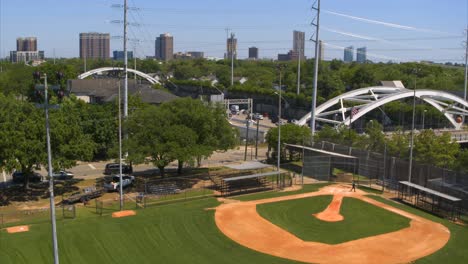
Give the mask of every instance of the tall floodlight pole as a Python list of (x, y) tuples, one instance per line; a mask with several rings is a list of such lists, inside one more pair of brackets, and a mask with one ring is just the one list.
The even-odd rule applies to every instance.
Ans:
[(123, 184), (122, 173), (123, 171), (122, 166), (123, 168), (122, 159), (122, 124), (121, 119), (122, 121), (121, 108), (121, 88), (120, 81), (119, 79), (118, 86), (118, 120), (119, 126), (118, 130), (119, 137), (118, 142), (119, 140), (119, 186), (120, 210), (123, 210)]
[(408, 182), (410, 182), (411, 184), (412, 172), (413, 152), (414, 144), (414, 137), (415, 121), (415, 117), (416, 97), (416, 88), (417, 76), (415, 76), (414, 85), (413, 107), (412, 120), (411, 136), (410, 149), (409, 165), (408, 176)]
[(127, 19), (127, 10), (128, 12), (127, 0), (124, 0), (124, 34), (123, 39), (124, 59), (124, 73), (125, 77), (124, 84), (124, 91), (123, 96), (124, 101), (123, 112), (124, 118), (127, 118), (128, 114), (128, 66), (127, 45), (127, 28), (128, 24)]
[(315, 38), (314, 43), (315, 41), (315, 56), (314, 77), (313, 92), (312, 97), (311, 118), (310, 125), (311, 127), (312, 141), (315, 134), (315, 126), (316, 120), (315, 116), (316, 106), (317, 92), (318, 76), (319, 54), (319, 39), (320, 19), (320, 0), (316, 0), (317, 6), (313, 5), (312, 9), (316, 10), (317, 12), (315, 24), (313, 21), (312, 25), (316, 27)]
[(282, 70), (280, 65), (279, 67), (279, 83), (278, 102), (278, 135), (277, 154), (277, 169), (278, 173), (277, 178), (278, 178), (278, 182), (279, 184), (280, 176), (280, 166), (281, 146), (281, 108), (282, 88)]
[(51, 147), (50, 132), (48, 104), (48, 91), (47, 76), (48, 75), (44, 74), (44, 91), (45, 101), (44, 105), (45, 110), (46, 134), (47, 149), (48, 159), (48, 168), (49, 184), (50, 204), (50, 208), (52, 231), (53, 246), (54, 256), (54, 263), (57, 264), (59, 263), (58, 249), (58, 245), (56, 227), (55, 205), (54, 198), (53, 170), (52, 165), (52, 158)]
[(468, 24), (467, 27), (465, 34), (466, 34), (465, 51), (465, 70), (464, 87), (464, 100), (467, 101), (468, 91), (467, 93), (468, 87), (467, 79), (468, 77)]
[(297, 76), (298, 74), (297, 81), (297, 95), (301, 94), (300, 93), (300, 88), (301, 72), (301, 59), (302, 49), (299, 49), (298, 64), (298, 71)]

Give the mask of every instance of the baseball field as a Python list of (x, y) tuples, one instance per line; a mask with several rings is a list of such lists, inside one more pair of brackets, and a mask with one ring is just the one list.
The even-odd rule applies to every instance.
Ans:
[[(303, 189), (289, 192), (271, 192), (241, 196), (220, 201), (213, 197), (204, 199), (152, 207), (136, 211), (137, 215), (123, 218), (113, 218), (109, 215), (97, 216), (82, 208), (78, 210), (76, 219), (65, 219), (57, 222), (61, 263), (257, 263), (402, 263), (406, 262), (423, 263), (465, 263), (468, 258), (468, 227), (456, 224), (421, 211), (362, 191), (350, 192), (348, 186), (305, 185)], [(48, 223), (30, 224), (28, 232), (10, 234), (4, 230), (0, 231), (0, 263), (53, 263), (50, 228)]]

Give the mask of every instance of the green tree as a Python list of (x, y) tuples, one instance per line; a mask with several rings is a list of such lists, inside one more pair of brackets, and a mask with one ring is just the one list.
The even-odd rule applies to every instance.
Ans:
[(366, 134), (363, 139), (364, 142), (363, 142), (367, 150), (375, 151), (378, 152), (383, 152), (385, 147), (386, 142), (385, 141), (385, 135), (383, 132), (383, 126), (375, 120), (372, 120), (366, 124), (365, 134), (366, 132)]
[[(34, 105), (28, 102), (18, 100), (13, 97), (7, 97), (0, 95), (1, 114), (0, 115), (0, 138), (2, 138), (0, 145), (2, 166), (8, 171), (15, 169), (22, 171), (25, 175), (24, 187), (29, 188), (29, 176), (32, 175), (34, 167), (39, 164), (47, 164), (47, 159), (45, 129), (44, 115), (42, 110), (37, 109)], [(83, 133), (77, 109), (72, 101), (67, 101), (57, 110), (50, 110), (51, 147), (53, 160), (53, 169), (64, 169), (69, 168), (75, 165), (77, 160), (87, 160), (91, 159), (94, 148), (94, 143), (89, 136)]]
[(388, 152), (393, 156), (400, 158), (406, 158), (408, 157), (409, 145), (409, 138), (408, 134), (404, 132), (401, 128), (400, 128), (393, 132), (390, 138), (386, 140), (387, 148)]
[(459, 152), (459, 144), (453, 141), (449, 133), (445, 133), (440, 136), (435, 135), (434, 131), (430, 130), (425, 130), (420, 132), (415, 138), (414, 148), (414, 152), (415, 160), (425, 164), (431, 164), (437, 166), (437, 167), (450, 168), (454, 167), (456, 159), (456, 157)]
[[(305, 142), (310, 141), (311, 137), (311, 133), (310, 129), (306, 126), (298, 126), (294, 124), (286, 124), (281, 126), (281, 146), (280, 144), (281, 157), (284, 157), (284, 144), (291, 144), (304, 145)], [(269, 149), (274, 149), (274, 155), (271, 156), (276, 156), (278, 152), (278, 127), (269, 130), (266, 139)]]

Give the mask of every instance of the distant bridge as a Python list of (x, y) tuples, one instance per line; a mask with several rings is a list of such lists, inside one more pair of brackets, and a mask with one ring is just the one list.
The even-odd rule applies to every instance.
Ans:
[[(124, 68), (114, 67), (105, 67), (101, 68), (95, 69), (84, 73), (78, 76), (78, 79), (84, 79), (88, 77), (96, 74), (100, 74), (104, 72), (119, 71), (124, 71)], [(147, 80), (152, 84), (160, 84), (160, 82), (155, 78), (145, 73), (133, 69), (127, 68), (127, 71), (131, 73), (135, 74)]]
[[(468, 117), (468, 102), (461, 98), (452, 94), (441, 91), (421, 89), (416, 91), (397, 87), (375, 86), (355, 90), (345, 93), (330, 100), (321, 105), (316, 108), (315, 116), (317, 121), (337, 125), (344, 125), (348, 126), (371, 111), (377, 109), (381, 106), (391, 102), (415, 96), (418, 98), (431, 105), (439, 111), (448, 119), (455, 129), (460, 130), (463, 124), (457, 120), (460, 117)], [(298, 125), (304, 125), (308, 123), (311, 117), (310, 112), (298, 121)]]

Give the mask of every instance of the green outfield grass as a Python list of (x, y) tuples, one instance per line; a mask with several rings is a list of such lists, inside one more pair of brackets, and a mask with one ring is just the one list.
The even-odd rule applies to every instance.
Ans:
[[(170, 263), (198, 263), (202, 264), (211, 263), (266, 263), (298, 263), (263, 254), (250, 250), (235, 243), (222, 234), (217, 228), (214, 221), (214, 211), (207, 211), (203, 209), (214, 207), (219, 204), (213, 197), (202, 200), (156, 207), (139, 211), (137, 216), (118, 219), (114, 219), (108, 216), (78, 218), (74, 220), (64, 220), (58, 221), (59, 246), (61, 263)], [(44, 223), (31, 226), (31, 232), (15, 234), (8, 234), (3, 231), (0, 232), (0, 264), (41, 263), (52, 263), (50, 225)]]
[(392, 232), (408, 227), (410, 220), (407, 218), (354, 198), (344, 197), (340, 212), (344, 216), (344, 220), (339, 222), (326, 222), (318, 219), (312, 215), (323, 211), (331, 202), (332, 196), (328, 195), (320, 196), (257, 205), (257, 210), (261, 216), (278, 226), (290, 232), (305, 241), (313, 241), (331, 244), (336, 244), (367, 237)]

